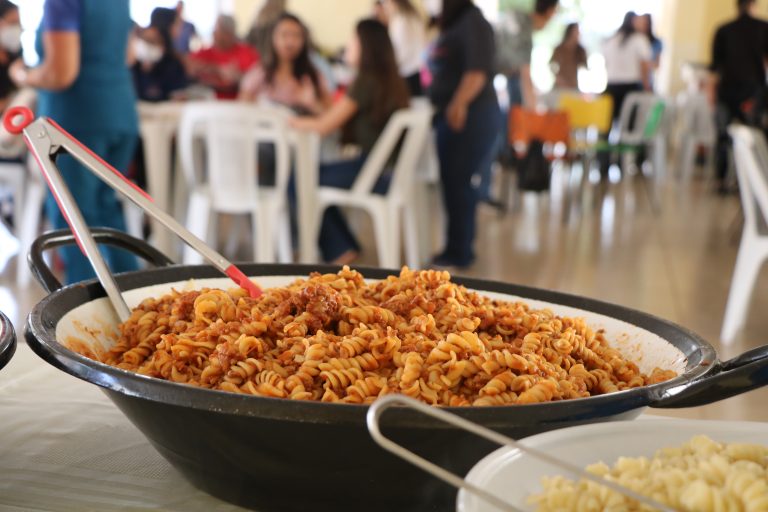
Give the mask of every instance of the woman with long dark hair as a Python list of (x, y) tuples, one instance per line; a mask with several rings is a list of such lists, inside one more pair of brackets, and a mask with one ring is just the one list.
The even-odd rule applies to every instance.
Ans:
[(585, 49), (580, 42), (580, 32), (578, 23), (570, 23), (566, 27), (562, 41), (555, 49), (550, 62), (555, 73), (555, 87), (561, 89), (578, 89), (578, 70), (587, 66), (587, 54)]
[(262, 98), (288, 107), (302, 114), (319, 114), (330, 106), (331, 98), (330, 93), (321, 76), (311, 61), (309, 35), (308, 30), (298, 17), (289, 13), (282, 13), (271, 28), (271, 42), (261, 64), (248, 72), (241, 83), (239, 99), (249, 101), (255, 101)]
[(632, 92), (650, 90), (649, 74), (652, 52), (650, 43), (645, 35), (638, 33), (635, 22), (637, 15), (633, 12), (628, 12), (625, 16), (623, 23), (615, 35), (605, 42), (603, 49), (603, 54), (605, 59), (608, 82), (606, 92), (614, 99), (614, 120), (618, 117), (626, 96)]
[(472, 186), (472, 178), (489, 158), (494, 148), (500, 125), (498, 101), (493, 85), (496, 51), (493, 29), (471, 0), (444, 0), (440, 21), (440, 34), (430, 57), (430, 66), (433, 76), (430, 97), (437, 111), (435, 125), (444, 201), (448, 219), (447, 240), (444, 250), (434, 258), (433, 265), (444, 267), (466, 267), (472, 264), (475, 257), (473, 248), (476, 226), (477, 191)]
[[(321, 165), (319, 180), (321, 185), (342, 188), (351, 188), (367, 157), (395, 110), (409, 107), (410, 99), (406, 83), (399, 74), (395, 53), (386, 27), (377, 20), (367, 19), (358, 23), (356, 30), (346, 49), (345, 58), (349, 66), (356, 70), (356, 76), (345, 95), (323, 114), (316, 117), (302, 117), (293, 119), (291, 125), (296, 129), (313, 131), (325, 136), (341, 128), (343, 143), (354, 144), (360, 147), (362, 154), (356, 159)], [(339, 209), (332, 206), (324, 214), (319, 241), (324, 261), (346, 264), (357, 258), (360, 248)], [(387, 184), (385, 180), (380, 179), (375, 188), (376, 192), (385, 192)]]

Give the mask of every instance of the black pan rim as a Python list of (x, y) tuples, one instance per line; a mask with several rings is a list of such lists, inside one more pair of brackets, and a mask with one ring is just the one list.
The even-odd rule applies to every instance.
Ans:
[(16, 337), (14, 328), (7, 316), (0, 312), (0, 369), (4, 368), (11, 360), (16, 350)]
[[(215, 412), (303, 422), (336, 424), (362, 421), (369, 407), (364, 405), (297, 401), (237, 394), (201, 388), (144, 376), (102, 364), (70, 350), (55, 340), (55, 325), (45, 325), (43, 318), (48, 309), (57, 309), (56, 322), (68, 312), (85, 303), (106, 296), (98, 282), (95, 280), (68, 286), (51, 294), (38, 303), (29, 315), (25, 333), (28, 343), (35, 353), (51, 365), (78, 378), (115, 392), (129, 396)], [(622, 410), (653, 405), (668, 389), (686, 385), (712, 371), (717, 362), (715, 350), (710, 344), (688, 329), (649, 314), (597, 300), (564, 293), (499, 282), (455, 276), (454, 281), (472, 289), (500, 293), (572, 307), (618, 319), (649, 331), (670, 342), (667, 335), (675, 335), (687, 340), (702, 353), (699, 363), (684, 374), (663, 383), (587, 398), (547, 403), (509, 406), (444, 408), (449, 411), (477, 421), (498, 422), (512, 410), (538, 417), (561, 418), (580, 410), (597, 410), (626, 403)], [(116, 277), (121, 289), (128, 290), (184, 280), (223, 277), (215, 268), (205, 265), (177, 265), (169, 267), (127, 273)], [(244, 264), (239, 267), (250, 276), (306, 275), (312, 272), (337, 272), (339, 266), (292, 264)], [(355, 266), (366, 278), (379, 279), (400, 273), (394, 270)], [(433, 423), (418, 420), (403, 410), (403, 415), (418, 423)]]

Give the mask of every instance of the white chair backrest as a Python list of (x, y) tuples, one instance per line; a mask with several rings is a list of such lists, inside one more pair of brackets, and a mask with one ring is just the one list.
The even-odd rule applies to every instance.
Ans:
[[(183, 172), (190, 187), (209, 185), (213, 206), (222, 205), (228, 210), (250, 211), (258, 204), (258, 144), (273, 144), (275, 149), (275, 193), (285, 194), (290, 174), (290, 151), (285, 112), (278, 109), (267, 109), (248, 104), (232, 102), (199, 102), (186, 105), (182, 114), (178, 136), (179, 149)], [(205, 157), (205, 166), (200, 156), (201, 142)]]
[(650, 113), (659, 102), (664, 102), (664, 99), (651, 93), (638, 92), (628, 94), (622, 106), (619, 119), (618, 130), (619, 130), (618, 137), (620, 143), (627, 144), (640, 144), (647, 141), (645, 136), (646, 128)]
[(741, 125), (733, 125), (728, 129), (733, 139), (734, 156), (745, 218), (745, 227), (752, 230), (756, 233), (760, 231), (760, 226), (768, 222), (768, 145), (763, 134), (756, 129)]
[(703, 143), (714, 144), (717, 136), (717, 130), (714, 122), (715, 116), (707, 98), (702, 92), (697, 94), (687, 94), (681, 103), (680, 107), (681, 129), (683, 134), (687, 136), (692, 136)]
[(388, 196), (394, 193), (403, 198), (408, 197), (413, 184), (416, 168), (423, 151), (430, 128), (433, 110), (420, 104), (418, 107), (399, 110), (392, 115), (384, 130), (371, 151), (361, 171), (352, 187), (352, 191), (357, 194), (370, 194), (379, 178), (389, 162), (393, 154), (399, 147), (399, 152), (393, 168), (393, 177), (388, 192)]

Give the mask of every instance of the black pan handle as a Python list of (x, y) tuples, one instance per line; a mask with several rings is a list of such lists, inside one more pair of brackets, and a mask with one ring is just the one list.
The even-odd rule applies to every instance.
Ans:
[(700, 378), (673, 388), (667, 388), (656, 401), (650, 404), (653, 408), (678, 408), (695, 407), (712, 403), (745, 393), (768, 385), (768, 345), (750, 351), (730, 360), (717, 364), (714, 371)]
[[(66, 245), (72, 245), (77, 243), (74, 236), (68, 228), (47, 232), (38, 237), (32, 244), (27, 258), (29, 266), (33, 275), (49, 294), (63, 287), (47, 264), (43, 256), (46, 251)], [(173, 265), (173, 261), (164, 254), (144, 241), (129, 235), (121, 231), (109, 228), (91, 228), (91, 232), (96, 242), (121, 248), (147, 261), (157, 267), (163, 267)]]

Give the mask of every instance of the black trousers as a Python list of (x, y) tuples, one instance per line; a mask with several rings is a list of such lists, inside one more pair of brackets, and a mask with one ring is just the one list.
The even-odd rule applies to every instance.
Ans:
[(416, 97), (424, 95), (424, 91), (421, 82), (421, 76), (418, 72), (404, 78), (410, 93), (411, 97)]
[[(605, 93), (613, 98), (613, 105), (612, 118), (615, 123), (620, 116), (624, 104), (626, 99), (632, 92), (643, 92), (643, 85), (639, 82), (632, 83), (608, 83)], [(599, 162), (601, 174), (607, 176), (612, 157), (611, 153), (607, 151), (602, 151), (597, 156)], [(630, 125), (634, 122), (630, 120)], [(607, 139), (608, 134), (604, 135)]]
[(728, 170), (730, 149), (732, 141), (728, 133), (728, 125), (737, 122), (764, 129), (763, 118), (766, 111), (766, 86), (751, 84), (732, 84), (722, 83), (718, 91), (718, 106), (716, 116), (718, 135), (716, 154), (716, 177), (721, 183), (725, 180)]

